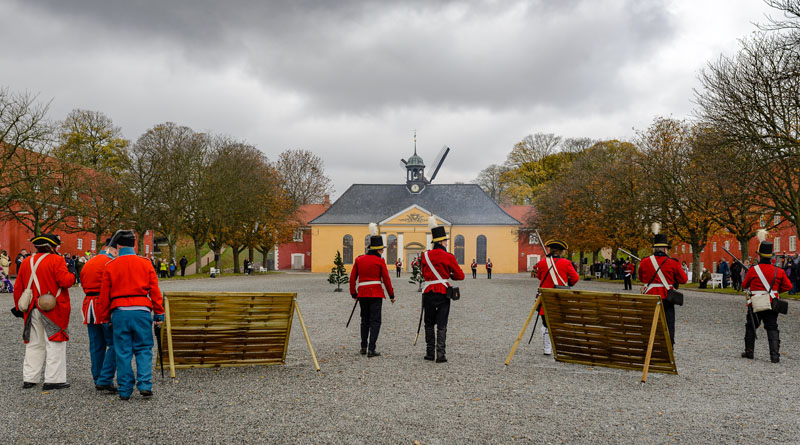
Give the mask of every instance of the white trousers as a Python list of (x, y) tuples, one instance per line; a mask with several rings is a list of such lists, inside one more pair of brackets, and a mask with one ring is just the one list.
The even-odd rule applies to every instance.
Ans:
[(55, 342), (48, 340), (42, 315), (38, 309), (33, 309), (30, 315), (31, 321), (30, 341), (26, 345), (23, 367), (23, 382), (39, 383), (43, 365), (44, 367), (44, 383), (66, 383), (66, 342)]

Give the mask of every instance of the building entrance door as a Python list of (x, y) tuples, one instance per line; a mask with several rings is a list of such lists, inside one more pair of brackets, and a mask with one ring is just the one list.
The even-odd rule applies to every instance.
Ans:
[(304, 265), (304, 255), (302, 254), (292, 254), (291, 257), (291, 266), (292, 270), (304, 270), (305, 266)]

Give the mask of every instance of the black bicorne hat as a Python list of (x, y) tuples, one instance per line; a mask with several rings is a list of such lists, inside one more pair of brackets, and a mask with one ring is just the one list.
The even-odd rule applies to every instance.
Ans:
[(133, 247), (135, 244), (135, 234), (130, 230), (118, 230), (111, 239), (109, 246), (115, 248), (122, 246), (123, 247)]
[(49, 245), (54, 247), (60, 245), (61, 241), (59, 236), (52, 233), (43, 234), (38, 236), (31, 239), (32, 244), (35, 246), (42, 246)]
[(568, 250), (568, 246), (567, 243), (556, 239), (551, 239), (547, 241), (546, 240), (545, 246), (549, 248), (554, 248), (564, 250)]

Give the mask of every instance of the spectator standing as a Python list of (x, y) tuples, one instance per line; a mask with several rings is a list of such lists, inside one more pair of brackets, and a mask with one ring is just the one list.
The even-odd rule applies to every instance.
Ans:
[(471, 266), (472, 275), (473, 279), (476, 279), (477, 273), (477, 267), (478, 267), (477, 263), (475, 259), (473, 259), (470, 268)]
[(185, 255), (183, 255), (181, 259), (180, 258), (179, 263), (181, 271), (181, 275), (182, 277), (185, 276), (185, 270), (187, 266), (188, 262), (188, 261)]
[(176, 269), (176, 265), (174, 260), (173, 258), (170, 262), (169, 267), (169, 277), (174, 277), (175, 275)]
[(2, 250), (0, 253), (0, 269), (2, 269), (2, 271), (7, 277), (10, 276), (10, 265), (11, 263), (10, 258), (6, 250)]
[(161, 278), (167, 278), (167, 274), (168, 266), (167, 268), (167, 263), (168, 262), (159, 260), (160, 262), (159, 269)]
[(723, 289), (728, 287), (728, 282), (730, 274), (730, 270), (729, 266), (727, 262), (724, 258), (721, 258), (718, 267), (717, 273), (722, 274), (722, 287)]
[(17, 267), (17, 274), (19, 274), (21, 264), (24, 259), (29, 256), (29, 255), (26, 249), (22, 249), (18, 254), (15, 259), (15, 263)]
[(703, 267), (699, 282), (699, 288), (702, 289), (706, 289), (707, 287), (707, 283), (712, 279), (711, 275), (707, 269)]
[(741, 291), (743, 266), (739, 262), (735, 262), (730, 266), (732, 287), (738, 291)]

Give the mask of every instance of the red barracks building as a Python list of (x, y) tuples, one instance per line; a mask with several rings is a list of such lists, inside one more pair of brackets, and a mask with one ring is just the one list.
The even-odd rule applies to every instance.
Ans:
[(301, 225), (294, 233), (292, 242), (280, 244), (275, 247), (275, 264), (277, 270), (294, 270), (311, 271), (311, 230), (309, 222), (323, 213), (331, 206), (330, 201), (327, 195), (323, 204), (308, 204), (300, 206), (296, 215)]
[[(16, 275), (16, 267), (13, 263), (18, 253), (24, 248), (30, 253), (36, 250), (30, 242), (33, 235), (28, 229), (19, 223), (13, 221), (0, 221), (0, 250), (6, 250), (12, 262), (11, 269), (11, 274)], [(61, 238), (62, 243), (58, 250), (59, 253), (81, 256), (88, 251), (95, 253), (100, 252), (102, 245), (96, 246), (96, 239), (94, 233), (84, 232), (67, 233), (60, 230), (52, 231)], [(145, 237), (144, 244), (147, 256), (152, 252), (152, 231), (147, 231)], [(112, 234), (108, 234), (103, 239), (101, 243)]]
[[(710, 237), (704, 249), (700, 255), (700, 271), (703, 267), (708, 268), (710, 272), (714, 273), (722, 257), (731, 265), (733, 259), (722, 249), (725, 247), (738, 257), (747, 262), (747, 258), (741, 258), (741, 249), (739, 243), (731, 234), (725, 233)], [(773, 224), (778, 224), (776, 228), (770, 230), (767, 240), (774, 243), (774, 251), (776, 255), (791, 255), (800, 254), (800, 247), (797, 242), (798, 232), (796, 228), (785, 220), (781, 221), (779, 216), (774, 216)], [(692, 247), (685, 243), (680, 243), (672, 247), (670, 254), (681, 261), (685, 261), (691, 270), (692, 262)], [(749, 242), (749, 255), (752, 259), (757, 257), (758, 239), (754, 236)], [(762, 227), (766, 224), (762, 220)]]
[(535, 211), (534, 206), (518, 205), (503, 205), (502, 209), (511, 216), (524, 224), (518, 231), (518, 253), (517, 257), (518, 263), (518, 272), (530, 272), (540, 259), (544, 257), (545, 253), (539, 243), (533, 230), (525, 227)]

